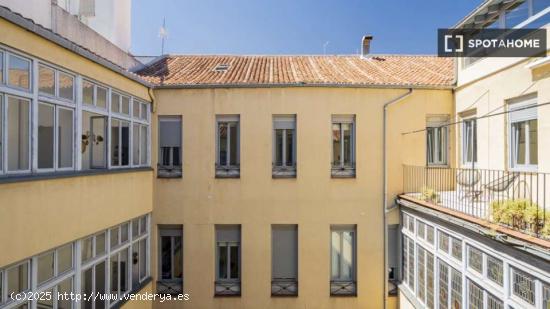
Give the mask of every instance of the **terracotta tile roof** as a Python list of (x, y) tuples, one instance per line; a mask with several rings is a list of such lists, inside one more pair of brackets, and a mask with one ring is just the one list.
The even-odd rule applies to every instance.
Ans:
[[(443, 58), (435, 56), (375, 55), (363, 58), (357, 55), (344, 56), (253, 56), (179, 55), (181, 56), (166, 56), (150, 64), (135, 73), (155, 85), (166, 87), (244, 87), (253, 85), (262, 86), (289, 86), (298, 85), (355, 87), (368, 86), (451, 87), (454, 81), (454, 67), (452, 58)], [(215, 70), (219, 65), (228, 65), (227, 70)]]

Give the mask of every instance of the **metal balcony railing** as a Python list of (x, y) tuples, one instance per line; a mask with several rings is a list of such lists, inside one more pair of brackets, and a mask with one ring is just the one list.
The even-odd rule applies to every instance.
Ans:
[(157, 288), (157, 293), (160, 294), (168, 294), (175, 295), (182, 294), (183, 292), (183, 281), (179, 281), (175, 280), (177, 281), (158, 281), (156, 282)]
[(334, 296), (353, 296), (357, 295), (356, 286), (356, 282), (354, 281), (340, 281), (332, 280), (330, 283), (330, 294)]
[(274, 279), (271, 283), (271, 295), (276, 296), (297, 296), (298, 294), (298, 283), (296, 279)]
[(415, 166), (404, 166), (403, 182), (404, 194), (419, 200), (465, 214), (472, 217), (500, 225), (539, 238), (550, 239), (550, 177), (547, 173), (476, 169), (435, 167)]
[(216, 281), (215, 284), (215, 295), (218, 296), (240, 296), (241, 294), (241, 282), (239, 281)]

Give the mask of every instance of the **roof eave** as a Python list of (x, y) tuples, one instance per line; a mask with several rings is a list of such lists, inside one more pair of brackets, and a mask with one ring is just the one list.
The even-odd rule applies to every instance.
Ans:
[(302, 88), (306, 87), (315, 88), (370, 88), (377, 89), (375, 88), (386, 89), (420, 89), (443, 90), (453, 90), (455, 85), (451, 84), (447, 85), (410, 84), (386, 85), (364, 84), (349, 84), (327, 83), (306, 83), (302, 84), (294, 83), (268, 84), (261, 84), (249, 83), (247, 84), (172, 84), (168, 85), (158, 84), (152, 87), (154, 89), (212, 89), (235, 88)]

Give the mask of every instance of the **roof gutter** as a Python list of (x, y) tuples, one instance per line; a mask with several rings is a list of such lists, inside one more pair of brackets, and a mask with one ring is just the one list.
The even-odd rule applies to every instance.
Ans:
[(392, 209), (388, 209), (387, 204), (387, 194), (388, 192), (387, 177), (387, 111), (390, 106), (399, 102), (411, 95), (413, 92), (413, 88), (409, 88), (407, 92), (385, 103), (383, 107), (383, 206), (383, 236), (384, 248), (383, 253), (384, 259), (383, 266), (383, 276), (384, 280), (383, 299), (384, 307), (382, 308), (387, 308), (388, 282), (387, 278), (388, 260), (388, 256), (387, 252), (388, 248), (387, 213)]
[(416, 89), (439, 90), (452, 90), (454, 87), (454, 80), (453, 83), (448, 85), (424, 85), (402, 84), (373, 85), (365, 84), (353, 84), (331, 83), (289, 83), (267, 84), (250, 83), (248, 84), (178, 84), (170, 85), (162, 84), (153, 86), (154, 89), (208, 89), (217, 88), (221, 89), (230, 88), (281, 88), (304, 87), (313, 87), (320, 88), (324, 87), (329, 88), (352, 88), (387, 89)]

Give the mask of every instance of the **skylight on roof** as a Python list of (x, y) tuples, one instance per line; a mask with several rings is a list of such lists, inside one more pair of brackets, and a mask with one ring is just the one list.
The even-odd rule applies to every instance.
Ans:
[(228, 64), (218, 64), (214, 69), (214, 71), (219, 72), (226, 72), (229, 68), (230, 65)]

